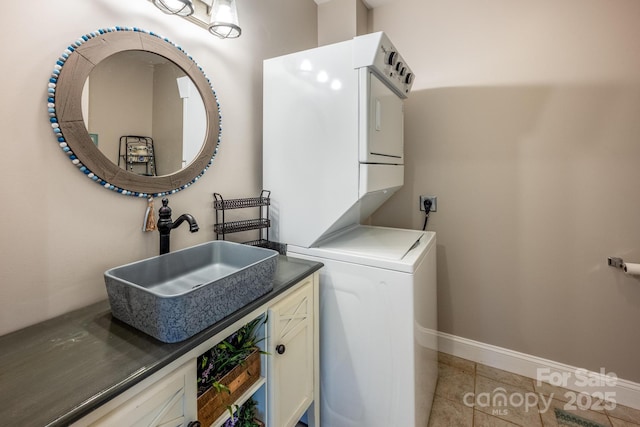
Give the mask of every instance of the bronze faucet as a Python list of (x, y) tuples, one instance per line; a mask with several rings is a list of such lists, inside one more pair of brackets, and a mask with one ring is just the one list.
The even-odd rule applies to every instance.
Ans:
[(160, 255), (165, 254), (170, 252), (170, 234), (171, 230), (179, 226), (186, 220), (190, 226), (190, 232), (198, 232), (199, 227), (194, 217), (190, 214), (182, 214), (174, 223), (171, 218), (172, 212), (171, 207), (168, 207), (168, 198), (162, 198), (162, 206), (159, 210), (159, 219), (157, 225), (160, 235)]

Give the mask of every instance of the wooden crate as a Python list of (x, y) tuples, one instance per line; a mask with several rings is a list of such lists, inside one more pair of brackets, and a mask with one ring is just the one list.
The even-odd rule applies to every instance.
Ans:
[(224, 413), (228, 411), (228, 406), (232, 405), (238, 398), (256, 382), (260, 379), (261, 371), (261, 361), (259, 349), (255, 349), (245, 360), (245, 361), (234, 368), (221, 379), (220, 383), (228, 387), (231, 393), (225, 391), (217, 392), (213, 387), (197, 398), (198, 416), (198, 420), (205, 426), (209, 426)]

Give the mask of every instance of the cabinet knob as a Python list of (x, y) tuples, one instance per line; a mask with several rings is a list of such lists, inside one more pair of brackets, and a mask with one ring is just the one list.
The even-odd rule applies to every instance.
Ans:
[(281, 344), (280, 344), (276, 346), (276, 352), (279, 354), (284, 354), (286, 350), (286, 349), (285, 345)]
[(198, 421), (191, 421), (193, 422), (188, 422), (190, 423), (186, 426), (189, 427), (201, 427), (201, 423)]

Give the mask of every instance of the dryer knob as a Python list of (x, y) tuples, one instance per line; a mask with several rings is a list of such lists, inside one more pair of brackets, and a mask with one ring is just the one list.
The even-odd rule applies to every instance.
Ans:
[(396, 71), (400, 72), (404, 65), (403, 62), (399, 61), (398, 61), (395, 68), (396, 68)]
[(408, 73), (405, 78), (405, 83), (407, 84), (411, 84), (413, 80), (414, 76), (413, 73)]
[(397, 59), (398, 59), (398, 55), (397, 52), (393, 51), (392, 51), (388, 54), (387, 59), (387, 64), (392, 66), (396, 65)]
[(399, 75), (402, 76), (404, 76), (406, 72), (406, 68), (404, 67), (402, 67), (399, 71)]

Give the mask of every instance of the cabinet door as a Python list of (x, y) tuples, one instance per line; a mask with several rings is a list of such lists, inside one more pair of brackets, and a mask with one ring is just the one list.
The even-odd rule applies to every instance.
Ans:
[(289, 296), (272, 307), (269, 311), (269, 352), (272, 356), (268, 357), (269, 371), (270, 376), (268, 381), (271, 406), (269, 426), (286, 427), (294, 426), (313, 401), (314, 389), (314, 367), (313, 280), (310, 276), (301, 287)]
[(117, 407), (90, 425), (93, 426), (172, 427), (187, 426), (189, 422), (197, 419), (196, 396), (196, 364), (194, 360), (177, 369), (127, 402)]

